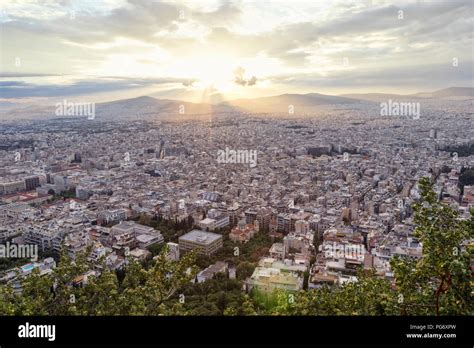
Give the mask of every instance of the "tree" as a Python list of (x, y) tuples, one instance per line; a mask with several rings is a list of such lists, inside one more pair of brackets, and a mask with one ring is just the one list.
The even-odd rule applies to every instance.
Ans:
[(184, 307), (187, 314), (194, 315), (226, 315), (226, 313), (234, 313), (234, 315), (240, 315), (241, 313), (243, 298), (242, 283), (234, 279), (211, 279), (200, 283), (188, 283), (183, 289), (182, 293), (184, 297)]
[[(146, 268), (138, 262), (131, 259), (126, 267), (124, 280), (119, 284), (116, 273), (108, 270), (104, 263), (100, 264), (91, 264), (87, 259), (88, 252), (82, 253), (73, 260), (63, 251), (58, 265), (51, 274), (41, 275), (37, 268), (29, 275), (21, 280), (22, 290), (20, 294), (14, 294), (11, 284), (0, 286), (0, 312), (11, 315), (146, 315), (177, 314), (183, 307), (173, 303), (169, 307), (167, 303), (178, 290), (188, 283), (195, 277), (197, 270), (194, 265), (195, 253), (187, 253), (178, 261), (169, 260), (166, 256), (168, 248), (164, 248), (162, 252), (150, 267)], [(95, 276), (91, 273), (86, 282), (79, 286), (80, 277), (97, 266), (103, 270)]]
[(239, 263), (237, 267), (236, 268), (236, 275), (237, 279), (241, 280), (245, 280), (247, 278), (251, 276), (255, 268), (254, 264), (250, 262), (246, 261), (242, 261), (244, 262)]
[(274, 292), (273, 297), (276, 301), (275, 305), (267, 310), (267, 314), (276, 315), (388, 315), (396, 315), (398, 312), (398, 305), (395, 291), (391, 290), (390, 282), (385, 279), (376, 277), (372, 274), (366, 274), (361, 272), (358, 277), (358, 281), (353, 283), (348, 283), (344, 285), (331, 287), (327, 286), (317, 289), (303, 290), (292, 294), (279, 290)]
[(413, 235), (423, 244), (423, 257), (417, 260), (396, 257), (392, 260), (391, 265), (395, 275), (397, 291), (399, 291), (402, 314), (429, 314), (464, 315), (473, 313), (473, 306), (471, 296), (470, 275), (470, 259), (469, 252), (463, 244), (466, 240), (474, 238), (474, 209), (471, 213), (471, 221), (465, 221), (461, 220), (456, 210), (438, 201), (436, 194), (433, 190), (433, 184), (426, 178), (422, 178), (419, 183), (421, 191), (422, 202), (414, 204), (414, 220), (417, 225)]
[(146, 304), (145, 315), (156, 315), (160, 314), (160, 307), (164, 302), (168, 300), (185, 284), (191, 281), (196, 275), (197, 271), (197, 267), (193, 265), (195, 260), (195, 253), (190, 253), (183, 255), (179, 261), (172, 261), (167, 256), (169, 248), (165, 247), (158, 257), (154, 265), (149, 270), (145, 270), (145, 276), (146, 280), (142, 288), (142, 294)]
[(145, 214), (141, 214), (138, 219), (138, 223), (144, 225), (150, 225), (152, 220), (151, 216)]
[(248, 295), (244, 295), (244, 300), (242, 304), (242, 309), (243, 315), (257, 315), (257, 313), (254, 304)]

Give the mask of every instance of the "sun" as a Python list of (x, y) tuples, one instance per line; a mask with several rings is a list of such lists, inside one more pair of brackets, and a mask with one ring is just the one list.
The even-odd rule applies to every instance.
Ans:
[(233, 86), (233, 65), (226, 60), (217, 58), (211, 58), (207, 57), (204, 59), (200, 59), (193, 62), (194, 68), (195, 66), (194, 73), (197, 80), (197, 84), (204, 88), (213, 88), (222, 93), (232, 92)]

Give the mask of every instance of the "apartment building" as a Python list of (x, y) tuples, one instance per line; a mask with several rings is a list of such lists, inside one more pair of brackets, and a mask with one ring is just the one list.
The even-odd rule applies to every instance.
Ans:
[(26, 185), (24, 180), (17, 180), (15, 181), (0, 183), (0, 195), (6, 195), (26, 190)]
[(58, 243), (58, 239), (62, 240), (60, 232), (58, 229), (52, 229), (44, 227), (36, 227), (30, 226), (23, 234), (25, 244), (31, 244), (38, 245), (39, 251), (53, 250)]
[(179, 246), (180, 252), (185, 252), (193, 250), (197, 250), (198, 253), (209, 256), (213, 254), (219, 250), (223, 245), (223, 239), (222, 235), (217, 234), (195, 229), (180, 237), (179, 238)]

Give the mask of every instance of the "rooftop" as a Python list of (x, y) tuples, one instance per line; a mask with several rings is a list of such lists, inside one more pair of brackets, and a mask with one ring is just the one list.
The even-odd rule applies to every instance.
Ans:
[(179, 240), (189, 241), (195, 243), (205, 245), (209, 244), (223, 237), (221, 236), (223, 235), (217, 234), (195, 229), (180, 237), (179, 236)]

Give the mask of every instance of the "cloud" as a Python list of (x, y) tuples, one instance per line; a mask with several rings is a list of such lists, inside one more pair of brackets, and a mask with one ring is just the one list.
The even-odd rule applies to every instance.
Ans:
[[(246, 76), (243, 67), (234, 74), (234, 84), (241, 86), (266, 85), (258, 81), (272, 81), (290, 89), (299, 84), (316, 89), (321, 86), (368, 86), (372, 83), (388, 86), (392, 85), (440, 83), (443, 78), (446, 85), (454, 85), (473, 78), (472, 26), (473, 22), (472, 0), (420, 2), (416, 1), (377, 1), (370, 5), (358, 1), (334, 2), (327, 6), (327, 12), (319, 13), (325, 6), (298, 3), (285, 5), (277, 3), (268, 6), (252, 2), (183, 3), (156, 1), (126, 0), (114, 2), (49, 2), (29, 4), (18, 2), (7, 3), (0, 19), (2, 27), (2, 62), (0, 78), (15, 80), (30, 77), (73, 75), (82, 75), (83, 83), (66, 83), (62, 92), (60, 83), (30, 83), (14, 86), (5, 85), (0, 93), (13, 96), (80, 92), (85, 93), (103, 90), (124, 89), (154, 84), (150, 79), (109, 80), (94, 84), (88, 75), (107, 75), (116, 69), (118, 74), (145, 76), (148, 71), (155, 76), (170, 76), (174, 61), (188, 59), (191, 67), (195, 56), (215, 53), (227, 55), (233, 59), (232, 66), (241, 65), (256, 72), (257, 76)], [(250, 63), (259, 59), (275, 64), (274, 71), (267, 72)], [(192, 87), (192, 81), (171, 76), (169, 84)], [(450, 64), (453, 57), (459, 58), (460, 66), (455, 72)], [(255, 12), (262, 16), (251, 22), (245, 22)], [(16, 57), (21, 58), (21, 67), (14, 66)], [(289, 76), (287, 79), (275, 78), (276, 73)], [(341, 63), (346, 57), (349, 63), (346, 67)], [(399, 10), (403, 11), (403, 19), (398, 18)], [(70, 14), (73, 9), (76, 13), (73, 19)], [(121, 60), (125, 55), (129, 60)]]
[[(23, 18), (20, 13), (9, 16), (10, 20), (2, 24), (3, 30), (15, 30), (40, 34), (58, 36), (71, 42), (82, 43), (111, 42), (116, 37), (123, 37), (147, 41), (152, 41), (155, 33), (171, 26), (174, 22), (179, 20), (180, 11), (183, 7), (174, 4), (157, 1), (128, 0), (125, 6), (112, 9), (108, 12), (96, 11), (92, 12), (76, 10), (69, 8), (63, 8), (59, 15), (51, 19)], [(75, 14), (71, 18), (71, 13)]]
[(7, 72), (1, 73), (0, 71), (0, 78), (14, 78), (33, 77), (41, 77), (56, 76), (60, 76), (56, 74), (31, 73), (27, 73), (11, 72)]
[(242, 14), (242, 10), (236, 5), (229, 1), (221, 1), (221, 2), (217, 9), (213, 11), (206, 12), (196, 11), (191, 11), (191, 19), (196, 20), (208, 26), (217, 26), (228, 25), (232, 23), (238, 22)]
[[(388, 57), (393, 49), (392, 45), (396, 45), (404, 49), (411, 50), (413, 44), (436, 43), (436, 47), (432, 47), (430, 57), (439, 52), (440, 45), (447, 48), (464, 46), (467, 37), (472, 43), (472, 3), (468, 1), (452, 1), (454, 2), (412, 3), (401, 3), (397, 6), (393, 5), (385, 5), (366, 8), (356, 11), (351, 9), (325, 21), (304, 21), (277, 26), (270, 31), (256, 34), (241, 34), (232, 31), (225, 27), (213, 27), (205, 39), (220, 49), (233, 51), (235, 47), (239, 47), (239, 53), (245, 56), (252, 56), (263, 54), (269, 57), (274, 57), (291, 66), (299, 66), (309, 63), (312, 57), (322, 54), (324, 50), (333, 47), (350, 47), (354, 45), (364, 46), (364, 54), (367, 58), (374, 54), (382, 58), (380, 54), (385, 50)], [(399, 10), (403, 11), (403, 19), (398, 18)]]
[(86, 95), (107, 92), (136, 89), (141, 88), (162, 85), (174, 86), (189, 83), (189, 80), (170, 78), (134, 78), (112, 77), (111, 76), (95, 80), (90, 79), (66, 84), (42, 84), (30, 83), (23, 81), (4, 81), (0, 82), (1, 89), (0, 94), (0, 98), (17, 98), (40, 97), (58, 97), (80, 95)]
[(419, 91), (438, 89), (454, 86), (472, 86), (472, 72), (474, 69), (474, 61), (464, 61), (454, 68), (448, 61), (446, 64), (428, 64), (419, 62), (415, 65), (402, 68), (395, 67), (369, 70), (358, 70), (348, 74), (343, 70), (329, 74), (315, 73), (305, 74), (307, 73), (281, 75), (273, 76), (268, 78), (272, 83), (284, 86), (318, 90), (328, 88), (340, 89), (342, 86), (347, 89), (359, 88), (368, 90), (371, 89), (378, 89), (382, 91), (388, 86), (400, 88), (402, 90), (408, 88)]
[(257, 80), (256, 76), (252, 76), (251, 78), (246, 79), (245, 76), (245, 69), (239, 66), (234, 71), (234, 81), (237, 85), (246, 86), (252, 86), (256, 84)]
[(0, 81), (0, 87), (23, 87), (28, 85), (25, 82), (21, 81)]
[(245, 70), (241, 67), (237, 67), (234, 71), (234, 81), (236, 84), (245, 86), (247, 84), (246, 80), (244, 80), (243, 76), (245, 72)]
[(195, 81), (193, 80), (185, 80), (187, 81), (183, 81), (182, 84), (183, 86), (188, 87), (192, 87)]
[(254, 76), (252, 76), (248, 81), (247, 79), (247, 84), (248, 86), (252, 86), (256, 84), (257, 80), (258, 79)]

